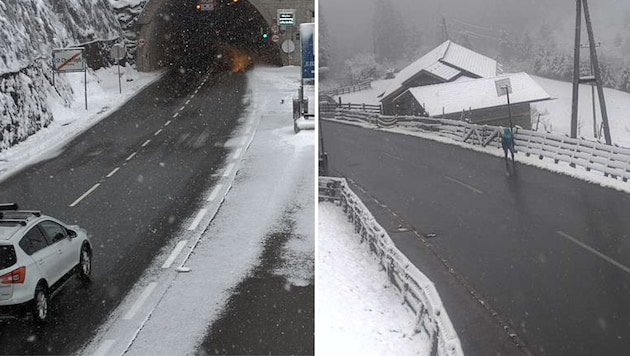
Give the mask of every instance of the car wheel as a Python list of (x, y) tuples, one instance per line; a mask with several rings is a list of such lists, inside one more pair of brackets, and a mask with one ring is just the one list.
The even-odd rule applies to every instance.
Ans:
[(49, 303), (49, 295), (47, 289), (43, 284), (39, 284), (35, 291), (33, 305), (33, 319), (36, 324), (42, 324), (46, 323), (48, 319)]
[(91, 266), (92, 260), (91, 251), (87, 244), (83, 244), (80, 255), (80, 260), (78, 268), (78, 275), (79, 279), (83, 282), (89, 282), (91, 274)]

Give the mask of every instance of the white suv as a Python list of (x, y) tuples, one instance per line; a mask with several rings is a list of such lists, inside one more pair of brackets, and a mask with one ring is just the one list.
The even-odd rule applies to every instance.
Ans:
[(91, 270), (92, 248), (86, 231), (80, 227), (66, 225), (54, 218), (44, 215), (40, 211), (19, 210), (16, 204), (0, 204), (0, 318), (13, 318), (31, 315), (36, 323), (45, 323), (48, 318), (48, 309), (50, 300), (75, 274), (83, 282), (89, 282)]

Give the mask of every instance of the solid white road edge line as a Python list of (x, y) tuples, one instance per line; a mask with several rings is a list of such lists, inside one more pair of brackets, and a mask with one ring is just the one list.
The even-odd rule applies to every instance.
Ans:
[(152, 141), (149, 139), (147, 140), (143, 143), (141, 147), (145, 147)]
[(107, 176), (106, 174), (106, 178), (109, 178), (113, 176), (120, 168), (121, 167), (117, 167), (111, 171)]
[(135, 152), (133, 153), (125, 159), (127, 160), (125, 161), (128, 161), (132, 159), (137, 153), (138, 152)]
[(154, 134), (154, 136), (155, 136), (159, 135), (162, 131), (162, 129), (157, 130)]
[(604, 254), (583, 243), (569, 235), (561, 231), (556, 231), (556, 233), (569, 240), (581, 247), (594, 254), (627, 273), (630, 274), (630, 268), (627, 267)]
[(218, 184), (213, 190), (207, 200), (208, 201), (212, 201), (215, 199), (222, 187), (222, 184)]
[(191, 224), (188, 229), (190, 231), (195, 230), (203, 218), (207, 211), (207, 209), (200, 209), (200, 210), (195, 218)]
[(483, 191), (480, 190), (470, 185), (460, 181), (454, 178), (447, 176), (445, 176), (445, 178), (453, 182), (469, 189), (474, 192), (479, 194), (483, 194)]
[(109, 355), (109, 350), (116, 342), (116, 340), (109, 339), (104, 341), (92, 356), (105, 356)]
[(227, 167), (223, 174), (223, 177), (228, 177), (233, 169), (234, 167), (234, 163), (230, 163)]
[(69, 207), (73, 207), (75, 206), (82, 200), (95, 190), (100, 186), (100, 183), (98, 183), (96, 184), (82, 195), (71, 204), (70, 203)]
[(132, 307), (125, 315), (123, 318), (124, 320), (128, 320), (132, 319), (146, 301), (157, 285), (157, 282), (151, 282), (145, 289), (141, 295), (136, 301)]
[(185, 246), (188, 241), (189, 240), (181, 240), (176, 246), (165, 262), (162, 266), (163, 269), (167, 269), (170, 268), (174, 261), (181, 252)]

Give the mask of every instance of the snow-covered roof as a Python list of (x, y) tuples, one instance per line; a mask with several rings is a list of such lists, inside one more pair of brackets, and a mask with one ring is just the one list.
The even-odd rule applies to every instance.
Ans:
[(404, 84), (422, 71), (424, 71), (444, 80), (449, 81), (464, 72), (470, 73), (479, 77), (493, 77), (497, 75), (497, 62), (492, 59), (468, 49), (448, 40), (400, 71), (393, 80), (391, 84), (382, 95), (383, 99), (391, 95), (391, 94), (405, 89)]
[(463, 110), (487, 108), (499, 106), (508, 104), (504, 90), (498, 89), (503, 87), (508, 81), (512, 89), (510, 93), (510, 102), (514, 104), (538, 101), (550, 99), (550, 95), (543, 89), (525, 72), (521, 73), (503, 75), (491, 78), (483, 78), (410, 88), (408, 92), (421, 104), (430, 115), (441, 115), (444, 109), (444, 114), (457, 113)]

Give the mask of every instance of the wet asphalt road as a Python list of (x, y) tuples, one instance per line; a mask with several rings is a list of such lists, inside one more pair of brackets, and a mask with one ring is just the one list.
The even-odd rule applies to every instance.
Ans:
[[(70, 354), (89, 339), (99, 325), (119, 303), (156, 254), (204, 200), (201, 195), (214, 183), (213, 175), (222, 163), (227, 151), (222, 145), (236, 126), (244, 108), (245, 75), (228, 72), (213, 73), (188, 104), (189, 96), (200, 84), (207, 71), (176, 71), (170, 72), (102, 121), (74, 140), (57, 157), (27, 168), (0, 183), (0, 201), (15, 201), (24, 209), (39, 209), (68, 223), (76, 223), (88, 230), (94, 246), (93, 283), (85, 289), (72, 282), (53, 301), (52, 322), (41, 328), (35, 328), (26, 321), (0, 322), (0, 354)], [(96, 184), (101, 184), (74, 207), (69, 205)]]
[[(351, 179), (374, 199), (385, 205), (385, 210), (395, 213), (399, 224), (420, 234), (436, 233), (430, 244), (452, 269), (454, 274), (474, 290), (485, 304), (498, 313), (496, 320), (502, 320), (533, 355), (615, 355), (630, 354), (630, 271), (624, 268), (630, 265), (630, 196), (626, 194), (532, 167), (519, 165), (514, 173), (507, 175), (502, 158), (418, 138), (323, 121), (322, 132), (332, 172)], [(490, 338), (474, 337), (485, 324), (466, 315), (466, 304), (475, 305), (459, 296), (441, 295), (468, 354), (509, 354), (522, 352), (494, 345)], [(421, 265), (428, 255), (427, 244), (411, 235), (390, 230), (390, 234), (397, 245), (414, 263)], [(434, 267), (424, 272), (437, 283), (439, 293), (449, 293), (455, 289), (437, 278), (449, 278), (443, 265), (441, 271)]]

